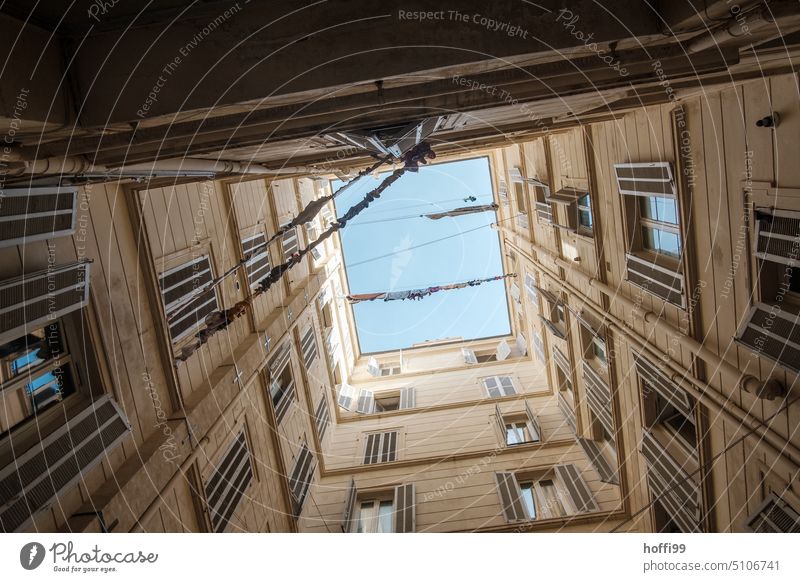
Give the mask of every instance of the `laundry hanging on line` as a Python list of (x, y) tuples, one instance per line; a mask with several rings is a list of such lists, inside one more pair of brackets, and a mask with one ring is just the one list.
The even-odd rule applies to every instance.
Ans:
[(516, 273), (511, 273), (492, 277), (451, 284), (435, 286), (413, 290), (403, 291), (392, 291), (347, 295), (346, 298), (349, 303), (353, 304), (372, 301), (380, 299), (384, 301), (413, 300), (419, 300), (438, 292), (477, 286), (482, 284), (507, 278), (516, 277)]
[(471, 214), (481, 213), (489, 211), (496, 211), (499, 207), (496, 203), (484, 205), (461, 207), (448, 211), (426, 214), (421, 216), (434, 220), (438, 220), (447, 217), (454, 217)]

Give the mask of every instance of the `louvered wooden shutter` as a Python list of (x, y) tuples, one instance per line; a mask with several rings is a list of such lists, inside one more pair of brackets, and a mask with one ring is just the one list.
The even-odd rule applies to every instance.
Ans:
[(570, 364), (568, 359), (559, 348), (553, 346), (553, 359), (556, 364), (568, 380), (571, 381), (572, 377), (572, 372)]
[(381, 368), (377, 361), (374, 357), (370, 357), (368, 361), (367, 370), (370, 375), (377, 377), (381, 376)]
[(568, 424), (571, 428), (573, 432), (576, 432), (576, 418), (574, 410), (571, 404), (566, 399), (563, 392), (559, 391), (558, 396), (558, 406)]
[(747, 531), (758, 533), (800, 533), (800, 515), (781, 498), (773, 494), (768, 496), (755, 512), (747, 517), (744, 526)]
[(751, 309), (748, 317), (739, 331), (736, 342), (747, 347), (756, 354), (773, 360), (785, 368), (794, 372), (800, 372), (800, 315), (761, 303), (755, 303)]
[(394, 529), (395, 533), (413, 533), (415, 530), (415, 485), (412, 483), (395, 487), (395, 492), (394, 496), (395, 504), (395, 518)]
[(361, 389), (358, 400), (357, 411), (359, 413), (366, 414), (370, 414), (374, 412), (374, 396), (373, 392), (365, 389)]
[(220, 459), (206, 485), (205, 490), (208, 510), (213, 532), (218, 533), (225, 530), (247, 490), (253, 478), (254, 474), (250, 453), (244, 431), (241, 431)]
[(169, 327), (170, 336), (173, 342), (177, 342), (199, 326), (204, 325), (206, 316), (218, 309), (217, 294), (214, 288), (199, 292), (213, 280), (214, 276), (209, 256), (203, 255), (175, 268), (162, 273), (159, 278), (159, 285)]
[(538, 417), (534, 414), (527, 401), (525, 403), (525, 410), (528, 417), (529, 423), (532, 430), (532, 437), (533, 441), (540, 441), (544, 440), (543, 437), (538, 419)]
[(416, 407), (415, 396), (415, 389), (412, 385), (412, 387), (407, 387), (401, 388), (400, 392), (400, 396), (399, 409), (410, 409)]
[(685, 391), (684, 391), (667, 376), (660, 371), (657, 366), (645, 357), (632, 351), (632, 354), (638, 374), (645, 381), (644, 388), (645, 393), (651, 389), (656, 390), (664, 400), (668, 402), (690, 420), (693, 416), (693, 405)]
[(530, 300), (532, 305), (538, 306), (538, 293), (536, 289), (536, 282), (535, 277), (530, 274), (525, 274), (525, 280), (524, 285), (528, 296)]
[(554, 467), (555, 474), (570, 496), (577, 511), (581, 513), (598, 511), (598, 507), (591, 491), (578, 470), (574, 465), (570, 464), (558, 465)]
[(693, 478), (668, 453), (655, 437), (645, 430), (642, 437), (641, 452), (648, 466), (648, 484), (654, 497), (656, 497), (678, 527), (685, 533), (700, 532), (699, 526), (701, 514), (700, 490)]
[(500, 385), (497, 377), (488, 377), (483, 379), (484, 386), (487, 392), (488, 397), (492, 398), (496, 398), (502, 396)]
[(515, 345), (517, 351), (520, 356), (525, 356), (527, 353), (527, 341), (523, 333), (521, 332), (516, 336)]
[(104, 395), (79, 412), (65, 423), (26, 451), (17, 450), (14, 461), (0, 470), (0, 532), (12, 532), (24, 527), (36, 513), (48, 505), (114, 450), (132, 430), (125, 415), (109, 395)]
[(39, 187), (37, 188), (20, 188), (2, 189), (2, 203), (0, 207), (0, 247), (23, 245), (31, 242), (73, 234), (76, 228), (77, 187)]
[(345, 498), (345, 502), (342, 523), (342, 529), (344, 533), (349, 533), (352, 531), (353, 513), (355, 508), (358, 491), (354, 479), (351, 478)]
[(515, 522), (527, 519), (521, 497), (519, 486), (514, 473), (508, 472), (497, 472), (495, 474), (499, 496), (504, 516), (507, 522)]
[(509, 357), (511, 350), (508, 344), (504, 339), (498, 345), (496, 351), (496, 357), (497, 361), (503, 361)]
[(318, 353), (316, 340), (314, 334), (314, 329), (312, 324), (308, 328), (301, 339), (301, 349), (305, 366), (307, 370), (316, 358)]
[(270, 359), (268, 365), (269, 370), (273, 377), (278, 376), (289, 362), (291, 357), (291, 345), (288, 341), (284, 341), (276, 350), (275, 354)]
[(18, 338), (38, 328), (51, 323), (57, 318), (82, 308), (87, 304), (89, 299), (90, 263), (74, 263), (25, 275), (4, 281), (0, 285), (0, 340), (1, 344)]
[(603, 454), (600, 446), (594, 441), (578, 437), (577, 440), (590, 462), (597, 472), (602, 482), (618, 485), (619, 481), (617, 471), (609, 462)]
[(464, 360), (466, 364), (477, 364), (478, 362), (477, 357), (473, 349), (463, 348), (461, 350)]
[(669, 269), (636, 255), (628, 253), (626, 257), (626, 263), (627, 281), (664, 300), (679, 307), (685, 307), (684, 284), (684, 278), (680, 270)]
[(508, 169), (509, 178), (512, 183), (523, 183), (524, 180), (521, 168), (518, 166), (513, 166)]
[(568, 187), (560, 190), (550, 196), (549, 201), (564, 207), (568, 218), (567, 224), (563, 224), (559, 223), (559, 225), (573, 231), (577, 230), (578, 225), (577, 214), (577, 203), (580, 198), (589, 194), (584, 190), (580, 190)]
[(674, 199), (676, 192), (671, 163), (667, 162), (648, 162), (644, 163), (623, 163), (614, 165), (619, 192), (624, 195), (669, 197)]
[(541, 321), (550, 331), (553, 335), (561, 339), (565, 339), (566, 337), (565, 333), (548, 318), (541, 315), (538, 315)]
[(506, 425), (501, 412), (499, 405), (495, 406), (496, 411), (495, 415), (495, 419), (501, 438), (501, 442), (505, 447), (508, 443)]
[(508, 194), (507, 185), (504, 180), (499, 180), (498, 185), (498, 194), (500, 201), (504, 204), (508, 204)]
[(296, 459), (289, 481), (289, 487), (292, 494), (294, 516), (299, 515), (302, 510), (303, 504), (312, 481), (315, 467), (315, 461), (313, 455), (305, 443), (303, 444)]
[(756, 249), (755, 256), (761, 259), (793, 267), (800, 266), (800, 258), (798, 254), (797, 241), (800, 234), (800, 212), (766, 208), (757, 208), (755, 212), (756, 224)]
[(330, 410), (327, 397), (323, 394), (315, 410), (315, 421), (318, 433), (319, 440), (322, 441), (326, 433), (328, 427), (331, 421)]
[(281, 239), (282, 243), (282, 251), (284, 260), (288, 260), (291, 256), (291, 255), (299, 250), (299, 244), (297, 230), (296, 228), (292, 228), (283, 234)]
[(250, 288), (254, 289), (258, 287), (261, 280), (265, 278), (270, 271), (271, 267), (268, 248), (266, 240), (265, 234), (262, 232), (246, 238), (241, 241), (243, 254), (244, 257), (249, 257), (245, 263), (245, 270)]
[(606, 431), (609, 436), (613, 438), (615, 434), (613, 427), (613, 420), (611, 402), (611, 392), (604, 378), (590, 365), (585, 360), (583, 363), (583, 373), (586, 389), (587, 403)]
[(503, 396), (510, 396), (516, 394), (516, 392), (513, 381), (511, 376), (499, 376), (498, 379), (501, 389)]
[(387, 432), (367, 434), (364, 460), (364, 464), (373, 464), (396, 461), (397, 457), (398, 432), (394, 431)]
[(275, 414), (277, 423), (280, 424), (286, 415), (295, 399), (295, 394), (296, 390), (294, 381), (292, 380), (281, 396), (281, 398), (275, 406)]
[(344, 383), (338, 386), (338, 391), (337, 402), (340, 407), (348, 411), (353, 412), (356, 398), (356, 388), (348, 384)]

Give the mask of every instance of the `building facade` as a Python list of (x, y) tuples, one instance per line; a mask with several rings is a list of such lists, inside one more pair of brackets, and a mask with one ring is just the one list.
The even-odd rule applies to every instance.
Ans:
[[(336, 222), (337, 209), (329, 202), (314, 219), (266, 243), (310, 203), (331, 193), (331, 180), (367, 167), (369, 156), (329, 129), (290, 167), (266, 167), (295, 147), (289, 140), (260, 149), (245, 140), (222, 161), (214, 143), (187, 146), (186, 167), (160, 164), (146, 147), (161, 129), (155, 119), (132, 151), (136, 165), (119, 169), (114, 140), (128, 130), (115, 125), (101, 163), (67, 174), (65, 156), (53, 173), (26, 159), (23, 142), (2, 186), (0, 266), (2, 384), (0, 412), (0, 527), (3, 531), (282, 532), (800, 532), (800, 318), (800, 170), (795, 162), (800, 123), (799, 81), (791, 63), (797, 45), (773, 46), (743, 50), (718, 37), (724, 58), (693, 48), (693, 74), (644, 18), (638, 30), (645, 46), (662, 55), (664, 71), (623, 42), (620, 59), (644, 71), (629, 88), (566, 89), (563, 99), (518, 91), (520, 101), (464, 105), (466, 123), (448, 112), (430, 140), (441, 161), (484, 156), (490, 161), (504, 274), (511, 334), (471, 341), (447, 337), (396, 352), (361, 354), (340, 239), (334, 234), (262, 294), (259, 281)], [(212, 314), (245, 303), (247, 310), (195, 349), (190, 347)], [(251, 95), (235, 95), (217, 114), (234, 116)], [(672, 23), (692, 31), (694, 19), (673, 8)], [(457, 90), (464, 100), (487, 97), (463, 82)], [(95, 134), (87, 131), (75, 147), (95, 148)], [(60, 135), (42, 146), (56, 157)], [(481, 67), (463, 65), (463, 75), (479, 75)], [(395, 73), (412, 75), (411, 65), (403, 62)], [(325, 157), (311, 160), (313, 150), (325, 146)], [(603, 29), (604, 42), (620, 33)], [(576, 59), (595, 59), (582, 48)]]

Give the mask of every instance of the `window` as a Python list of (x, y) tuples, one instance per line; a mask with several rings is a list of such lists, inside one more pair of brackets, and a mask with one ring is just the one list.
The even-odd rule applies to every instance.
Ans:
[(516, 392), (512, 378), (509, 376), (491, 376), (493, 377), (483, 378), (483, 385), (489, 398), (496, 398), (514, 395)]
[(629, 282), (671, 303), (683, 308), (685, 303), (684, 290), (684, 279), (681, 266), (682, 248), (678, 200), (671, 164), (666, 162), (615, 164), (615, 170), (619, 192), (623, 197), (629, 251), (626, 256), (626, 277)]
[(605, 342), (599, 337), (593, 335), (590, 341), (591, 357), (601, 364), (602, 367), (607, 367), (607, 360)]
[(681, 240), (677, 215), (677, 203), (675, 198), (668, 198), (653, 196), (639, 198), (640, 224), (642, 231), (642, 247), (659, 255), (665, 255), (677, 259), (681, 257)]
[(301, 350), (304, 364), (306, 369), (309, 369), (311, 365), (317, 356), (317, 346), (313, 324), (312, 324), (306, 330), (301, 339)]
[(376, 393), (367, 389), (361, 389), (358, 398), (357, 412), (363, 414), (367, 414), (388, 412), (411, 408), (415, 407), (415, 387), (405, 387), (398, 390), (383, 391)]
[(414, 484), (399, 485), (389, 490), (365, 493), (360, 494), (356, 487), (355, 482), (352, 478), (345, 499), (345, 507), (342, 523), (343, 532), (360, 533), (406, 533), (415, 531), (415, 488)]
[(359, 502), (358, 513), (356, 520), (356, 533), (389, 533), (393, 532), (393, 518), (394, 504), (392, 499), (372, 499)]
[(259, 233), (241, 240), (243, 256), (247, 259), (245, 263), (245, 271), (250, 288), (254, 289), (258, 287), (261, 280), (269, 274), (271, 267), (268, 247), (266, 243), (266, 237), (264, 233)]
[(370, 357), (367, 366), (367, 370), (370, 375), (377, 377), (383, 377), (401, 374), (402, 370), (400, 364), (391, 363), (379, 364), (375, 357)]
[(214, 278), (212, 266), (208, 255), (203, 255), (162, 273), (159, 278), (159, 283), (170, 335), (173, 342), (178, 342), (199, 327), (204, 324), (206, 316), (219, 309), (216, 291), (212, 288), (202, 291)]
[(588, 193), (578, 199), (577, 205), (578, 219), (578, 231), (579, 233), (591, 236), (593, 233), (593, 221), (590, 197)]
[(400, 409), (400, 392), (394, 392), (390, 394), (377, 396), (375, 398), (375, 412), (380, 412), (395, 411)]
[(505, 426), (506, 438), (506, 444), (512, 445), (533, 442), (535, 442), (539, 440), (538, 434), (533, 431), (527, 420), (521, 420), (506, 422)]
[(544, 224), (552, 224), (553, 220), (553, 207), (550, 198), (550, 189), (545, 183), (535, 179), (530, 180), (533, 187), (537, 218), (538, 222)]
[(800, 533), (800, 514), (778, 495), (770, 494), (755, 512), (745, 520), (745, 530), (756, 533)]
[(374, 464), (397, 461), (398, 437), (398, 431), (388, 431), (377, 433), (367, 434), (364, 457), (364, 464)]
[(513, 185), (515, 197), (514, 195), (518, 213), (516, 218), (516, 222), (518, 226), (524, 229), (528, 229), (528, 212), (527, 208), (525, 186), (521, 183), (514, 183)]
[(331, 422), (330, 410), (326, 396), (323, 394), (315, 411), (315, 422), (317, 429), (319, 440), (322, 441)]
[(558, 225), (569, 230), (588, 236), (592, 236), (593, 230), (593, 224), (591, 208), (590, 195), (586, 188), (580, 189), (572, 187), (565, 187), (560, 190), (550, 197), (548, 201), (555, 204), (561, 208), (561, 219), (558, 223)]
[(537, 418), (533, 413), (527, 402), (525, 402), (525, 413), (509, 413), (503, 414), (500, 409), (499, 405), (495, 405), (495, 416), (503, 443), (507, 446), (539, 442), (541, 437), (541, 429)]
[(573, 465), (558, 465), (551, 470), (531, 472), (506, 473), (502, 472), (496, 473), (497, 488), (503, 512), (507, 522), (513, 522), (543, 519), (553, 519), (584, 512), (597, 511), (598, 507), (590, 490), (577, 468)]
[(242, 430), (215, 465), (213, 473), (209, 477), (205, 486), (205, 491), (212, 531), (216, 533), (223, 532), (227, 527), (237, 508), (254, 477), (254, 471), (245, 431)]
[(401, 373), (401, 369), (399, 365), (397, 366), (389, 366), (383, 365), (385, 366), (381, 366), (380, 372), (380, 376), (382, 377), (394, 375), (398, 375)]

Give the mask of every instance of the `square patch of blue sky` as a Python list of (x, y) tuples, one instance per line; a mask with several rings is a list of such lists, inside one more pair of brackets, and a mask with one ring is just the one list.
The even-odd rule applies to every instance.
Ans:
[[(499, 233), (489, 226), (498, 219), (494, 211), (432, 221), (419, 215), (445, 211), (468, 205), (490, 204), (493, 198), (488, 158), (483, 157), (424, 166), (418, 173), (406, 173), (340, 232), (350, 293), (401, 291), (478, 279), (502, 274)], [(407, 348), (416, 343), (452, 337), (462, 337), (467, 340), (510, 334), (508, 306), (503, 280), (464, 289), (436, 293), (419, 301), (373, 301), (352, 305), (362, 354)], [(376, 178), (370, 175), (359, 180), (336, 199), (337, 217), (343, 214), (389, 174), (385, 173)], [(334, 191), (343, 184), (335, 180), (331, 184)], [(477, 201), (464, 201), (473, 195)]]

